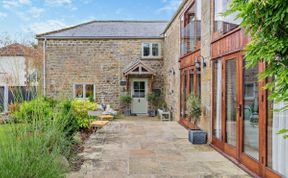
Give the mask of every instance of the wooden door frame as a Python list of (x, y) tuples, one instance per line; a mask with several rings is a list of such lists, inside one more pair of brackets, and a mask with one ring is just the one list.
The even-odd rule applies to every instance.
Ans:
[[(258, 107), (259, 113), (258, 130), (259, 134), (258, 141), (259, 146), (258, 151), (258, 160), (250, 156), (244, 152), (244, 125), (245, 127), (244, 120), (244, 69), (244, 63), (245, 59), (243, 55), (241, 54), (240, 53), (239, 66), (239, 73), (238, 73), (241, 78), (239, 81), (240, 85), (239, 86), (239, 98), (238, 103), (242, 106), (241, 109), (241, 115), (239, 115), (239, 126), (238, 124), (239, 130), (239, 142), (238, 146), (239, 148), (238, 152), (239, 156), (239, 161), (249, 169), (256, 173), (257, 175), (261, 175), (262, 169), (261, 163), (261, 159), (262, 149), (260, 140), (262, 131), (261, 130), (262, 119), (264, 115), (262, 114), (266, 111), (259, 109), (262, 105), (261, 100), (261, 91), (263, 88), (261, 82), (257, 81), (258, 83)], [(257, 69), (259, 74), (261, 70), (261, 64), (259, 64)]]
[(223, 57), (223, 69), (225, 70), (222, 70), (222, 79), (224, 79), (222, 83), (222, 89), (224, 97), (222, 99), (222, 109), (222, 113), (224, 113), (222, 117), (223, 118), (224, 117), (222, 124), (223, 129), (222, 132), (224, 138), (223, 141), (224, 152), (225, 152), (232, 157), (237, 160), (239, 160), (239, 147), (236, 146), (239, 145), (240, 138), (239, 137), (240, 130), (239, 125), (239, 110), (237, 110), (237, 107), (240, 107), (239, 106), (236, 106), (236, 143), (235, 149), (233, 146), (226, 143), (226, 137), (227, 139), (226, 130), (226, 123), (227, 119), (226, 114), (226, 105), (227, 107), (226, 98), (226, 65), (227, 61), (232, 60), (234, 59), (236, 63), (236, 103), (237, 105), (239, 102), (239, 95), (237, 95), (238, 92), (239, 94), (239, 80), (240, 82), (239, 76), (240, 78), (239, 71), (240, 71), (239, 68), (240, 53), (233, 53), (235, 54), (228, 55)]
[[(267, 99), (268, 95), (266, 90), (264, 88), (266, 81), (264, 80), (258, 82), (259, 110), (259, 161), (253, 158), (244, 153), (244, 134), (244, 125), (243, 121), (244, 107), (243, 108), (244, 100), (244, 91), (243, 87), (244, 81), (243, 77), (244, 71), (243, 72), (244, 64), (244, 53), (238, 52), (233, 54), (225, 56), (221, 58), (215, 59), (222, 63), (222, 104), (222, 140), (217, 139), (212, 133), (212, 143), (216, 149), (228, 156), (231, 160), (237, 164), (242, 167), (245, 166), (248, 170), (260, 176), (267, 177), (280, 178), (281, 176), (267, 166), (267, 124)], [(237, 115), (236, 122), (237, 126), (236, 137), (236, 148), (231, 148), (231, 146), (225, 143), (226, 139), (226, 79), (226, 60), (236, 59), (236, 70), (238, 81), (236, 84), (236, 89), (238, 94), (236, 98), (237, 105), (241, 104), (241, 116), (238, 110)], [(215, 97), (212, 97), (212, 131), (214, 131), (215, 113)], [(259, 73), (265, 70), (265, 63), (259, 63), (258, 68)], [(214, 96), (215, 90), (215, 79), (216, 78), (212, 77), (212, 93)], [(213, 75), (215, 75), (215, 67), (213, 62), (212, 69)]]

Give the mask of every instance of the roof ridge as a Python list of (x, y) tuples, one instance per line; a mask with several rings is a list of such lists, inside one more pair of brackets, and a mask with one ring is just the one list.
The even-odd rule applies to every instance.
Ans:
[(167, 23), (170, 21), (158, 20), (92, 20), (92, 21), (81, 23), (77, 25), (72, 26), (60, 29), (36, 35), (36, 38), (43, 36), (48, 35), (55, 33), (63, 32), (64, 31), (73, 29), (79, 27), (91, 24), (96, 22), (109, 23), (118, 22), (122, 22), (139, 23)]

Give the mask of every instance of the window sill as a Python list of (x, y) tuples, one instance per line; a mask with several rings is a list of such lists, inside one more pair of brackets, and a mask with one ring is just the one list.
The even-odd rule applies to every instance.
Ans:
[(142, 55), (141, 59), (162, 59), (163, 57), (162, 56), (154, 57), (153, 56), (143, 57)]

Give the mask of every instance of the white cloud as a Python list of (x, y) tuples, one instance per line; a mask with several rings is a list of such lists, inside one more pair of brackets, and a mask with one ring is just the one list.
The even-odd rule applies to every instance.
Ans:
[(58, 6), (67, 5), (71, 5), (72, 4), (72, 0), (45, 0), (46, 4), (48, 4), (50, 6)]
[(7, 9), (10, 9), (14, 7), (18, 7), (20, 5), (18, 1), (12, 0), (3, 0), (2, 3), (3, 7)]
[(31, 1), (29, 0), (19, 0), (17, 1), (21, 4), (27, 5), (31, 4)]
[(3, 17), (7, 17), (7, 14), (5, 13), (0, 12), (0, 18)]
[(35, 7), (31, 7), (28, 12), (34, 17), (39, 17), (44, 11), (44, 9), (42, 8)]
[(161, 8), (156, 11), (158, 12), (173, 12), (177, 10), (182, 1), (183, 0), (162, 0), (162, 1), (164, 4), (165, 5)]
[(3, 0), (2, 3), (3, 7), (7, 9), (9, 9), (22, 6), (23, 5), (30, 5), (31, 3), (31, 1), (29, 0)]
[(27, 28), (22, 29), (26, 32), (32, 32), (36, 34), (44, 33), (47, 32), (63, 28), (67, 26), (63, 21), (59, 20), (49, 20), (45, 22), (39, 22), (33, 23)]

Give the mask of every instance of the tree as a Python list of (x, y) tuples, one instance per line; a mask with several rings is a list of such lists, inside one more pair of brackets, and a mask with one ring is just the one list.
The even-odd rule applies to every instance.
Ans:
[[(259, 62), (266, 62), (266, 70), (260, 74), (259, 79), (261, 80), (275, 77), (276, 79), (268, 82), (265, 88), (271, 91), (271, 95), (269, 96), (269, 100), (272, 100), (277, 103), (280, 102), (285, 102), (285, 106), (277, 111), (283, 111), (288, 109), (288, 5), (287, 0), (232, 0), (229, 9), (223, 14), (226, 16), (237, 12), (237, 17), (242, 19), (241, 25), (251, 37), (251, 42), (247, 45), (245, 49), (247, 52), (245, 57), (247, 61), (246, 68), (254, 67)], [(284, 129), (280, 133), (288, 133), (288, 129)]]

